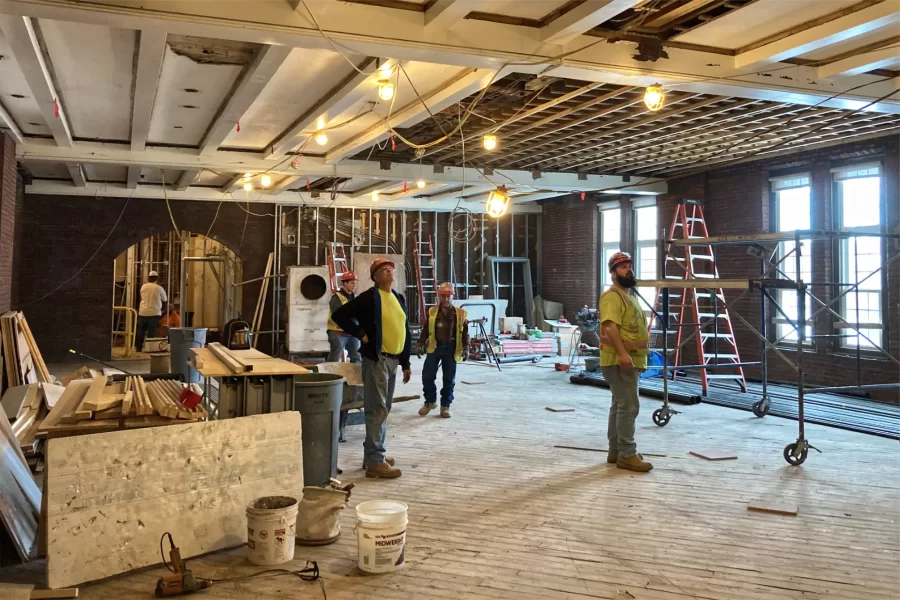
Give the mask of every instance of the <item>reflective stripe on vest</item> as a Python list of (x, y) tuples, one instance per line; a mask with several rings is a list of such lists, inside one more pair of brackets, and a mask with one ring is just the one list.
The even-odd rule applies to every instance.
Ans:
[[(463, 341), (463, 328), (465, 327), (466, 313), (462, 308), (455, 307), (456, 319), (456, 345), (454, 355), (456, 362), (461, 362), (464, 354)], [(439, 307), (434, 306), (429, 309), (429, 330), (428, 343), (425, 351), (430, 354), (436, 351), (437, 345), (436, 334), (435, 336), (436, 321)]]
[[(332, 320), (331, 315), (331, 311), (329, 311), (329, 317), (327, 327), (329, 331), (343, 332), (343, 330)], [(346, 305), (349, 301), (343, 293), (339, 291), (335, 292), (338, 297), (342, 305)]]
[[(645, 333), (646, 337), (641, 336), (641, 326), (623, 326), (618, 326), (621, 340), (627, 352), (634, 355), (649, 355), (649, 332)], [(612, 286), (607, 293), (613, 292), (619, 295), (626, 307), (626, 311), (630, 309), (638, 312), (639, 318), (643, 320), (644, 327), (643, 328), (646, 332), (646, 321), (643, 314), (639, 307), (635, 307), (632, 299)], [(602, 334), (602, 326), (601, 328), (600, 347), (602, 353), (604, 351), (616, 353), (617, 351), (610, 338)], [(623, 333), (629, 337), (631, 339), (625, 339)], [(601, 314), (601, 323), (604, 318)]]

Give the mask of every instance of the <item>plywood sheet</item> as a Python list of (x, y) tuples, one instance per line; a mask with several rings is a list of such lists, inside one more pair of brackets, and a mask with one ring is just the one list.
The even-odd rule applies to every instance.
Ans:
[[(282, 375), (305, 374), (310, 372), (308, 369), (285, 360), (274, 358), (254, 350), (232, 351), (235, 355), (240, 355), (242, 360), (253, 367), (252, 371), (240, 373), (233, 373), (226, 365), (222, 363), (206, 348), (190, 348), (193, 354), (196, 367), (199, 373), (205, 377), (220, 377), (266, 375)], [(255, 352), (257, 353), (252, 355), (243, 355), (243, 353)], [(266, 358), (260, 358), (255, 354), (260, 354)]]
[(75, 585), (158, 563), (160, 537), (165, 531), (174, 532), (184, 558), (246, 543), (245, 505), (254, 498), (271, 495), (300, 497), (303, 485), (300, 413), (292, 412), (133, 430), (50, 440), (47, 449), (48, 523), (47, 581), (50, 588)]

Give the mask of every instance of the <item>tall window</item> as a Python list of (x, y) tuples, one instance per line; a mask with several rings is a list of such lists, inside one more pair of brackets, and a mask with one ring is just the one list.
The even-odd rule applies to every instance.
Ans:
[[(883, 318), (882, 307), (882, 274), (874, 272), (882, 266), (882, 240), (877, 237), (858, 236), (840, 240), (839, 265), (840, 281), (853, 284), (859, 283), (858, 289), (849, 292), (842, 298), (840, 312), (845, 322), (858, 327), (863, 335), (859, 335), (852, 329), (846, 328), (837, 330), (849, 337), (841, 337), (843, 347), (873, 348), (873, 343), (881, 347)], [(881, 234), (883, 221), (881, 207), (881, 179), (880, 166), (868, 165), (833, 170), (836, 193), (836, 216), (842, 232), (865, 234)], [(872, 324), (869, 329), (863, 324)]]
[(616, 252), (620, 250), (621, 232), (621, 208), (607, 208), (605, 209), (601, 207), (601, 236), (602, 278), (602, 286), (604, 290), (612, 284), (611, 275), (607, 267), (609, 260)]
[[(770, 180), (775, 199), (776, 230), (780, 232), (789, 232), (811, 229), (812, 213), (810, 180), (808, 174), (796, 174), (790, 176), (774, 178)], [(802, 239), (800, 271), (798, 276), (794, 241), (780, 242), (775, 259), (781, 272), (779, 277), (808, 282), (812, 281), (812, 254), (811, 241)], [(778, 303), (788, 318), (796, 324), (799, 317), (799, 307), (796, 290), (777, 290)], [(777, 338), (795, 342), (798, 338), (798, 332), (779, 311), (774, 311), (773, 315), (776, 325)], [(805, 300), (807, 320), (812, 314), (812, 300), (807, 296)], [(805, 332), (807, 340), (811, 339), (813, 328), (807, 324)]]
[[(635, 221), (635, 250), (634, 263), (635, 277), (640, 280), (657, 279), (658, 275), (657, 268), (657, 247), (659, 236), (659, 231), (657, 227), (657, 208), (655, 204), (642, 206), (638, 203), (634, 211)], [(638, 288), (638, 292), (648, 304), (653, 305), (656, 299), (656, 288)], [(651, 312), (645, 304), (641, 303), (646, 312)]]

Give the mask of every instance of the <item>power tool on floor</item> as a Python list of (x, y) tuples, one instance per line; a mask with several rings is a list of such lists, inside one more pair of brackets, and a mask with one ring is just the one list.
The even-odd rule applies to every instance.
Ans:
[[(196, 578), (187, 567), (180, 554), (179, 548), (175, 546), (172, 535), (167, 533), (162, 537), (168, 536), (170, 544), (170, 550), (169, 554), (170, 560), (168, 565), (164, 560), (164, 564), (172, 573), (161, 577), (156, 583), (156, 597), (163, 597), (184, 595), (208, 588), (212, 585), (211, 580)], [(160, 542), (160, 550), (162, 555), (162, 538)]]

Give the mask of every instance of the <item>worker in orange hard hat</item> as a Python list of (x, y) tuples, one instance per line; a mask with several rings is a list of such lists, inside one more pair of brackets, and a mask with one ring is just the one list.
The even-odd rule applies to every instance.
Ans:
[(427, 352), (422, 374), (425, 402), (418, 415), (424, 416), (437, 407), (437, 390), (435, 382), (438, 368), (442, 369), (443, 383), (440, 395), (440, 417), (451, 418), (450, 407), (453, 400), (457, 363), (465, 360), (468, 356), (469, 337), (466, 322), (466, 313), (463, 309), (451, 306), (454, 293), (453, 285), (447, 281), (440, 285), (437, 293), (439, 305), (429, 308), (427, 325), (423, 327), (418, 343), (419, 353)]
[(645, 314), (635, 298), (628, 291), (636, 285), (631, 255), (624, 252), (617, 252), (609, 258), (608, 267), (614, 284), (600, 297), (599, 308), (601, 327), (600, 362), (601, 373), (609, 385), (612, 397), (608, 423), (608, 437), (609, 449), (607, 462), (616, 464), (618, 468), (640, 472), (652, 470), (652, 464), (645, 461), (637, 451), (634, 439), (636, 418), (639, 411), (638, 384), (640, 372), (647, 369), (649, 334)]
[(362, 361), (359, 352), (360, 340), (345, 332), (331, 318), (332, 314), (355, 297), (355, 291), (357, 284), (357, 277), (351, 270), (342, 274), (340, 278), (341, 287), (333, 293), (329, 303), (329, 316), (327, 328), (327, 333), (330, 346), (330, 351), (328, 357), (328, 362), (335, 362), (340, 360), (346, 348), (350, 362), (358, 364)]
[(410, 354), (411, 340), (404, 296), (393, 290), (395, 264), (381, 257), (370, 266), (370, 276), (376, 285), (361, 293), (333, 313), (331, 318), (342, 330), (361, 340), (362, 370), (366, 432), (364, 447), (366, 477), (388, 479), (401, 477), (401, 469), (394, 467), (394, 458), (386, 456), (387, 423), (397, 379), (397, 368), (402, 368), (404, 384), (411, 380)]

